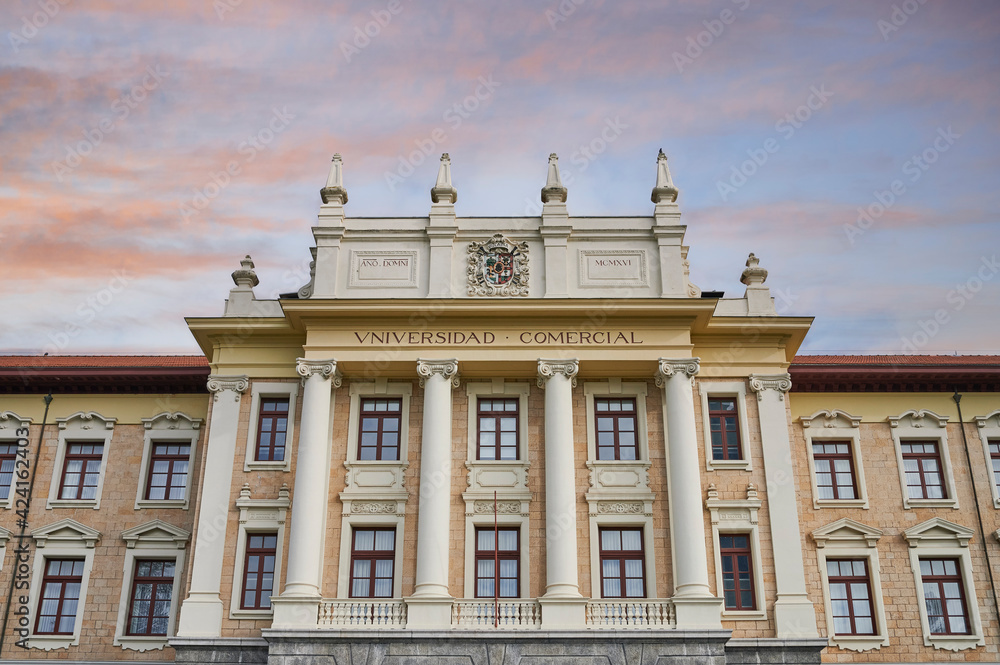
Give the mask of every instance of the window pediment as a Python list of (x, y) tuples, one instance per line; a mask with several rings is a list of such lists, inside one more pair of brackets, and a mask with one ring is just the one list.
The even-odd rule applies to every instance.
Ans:
[(810, 416), (800, 418), (803, 428), (825, 428), (829, 429), (840, 428), (859, 428), (861, 421), (861, 417), (853, 416), (839, 409), (832, 410), (820, 410)]
[(202, 423), (201, 419), (193, 418), (182, 412), (163, 412), (150, 418), (143, 418), (142, 421), (145, 429), (150, 430), (198, 430)]
[(106, 418), (94, 411), (85, 412), (81, 411), (65, 418), (56, 419), (59, 430), (74, 429), (86, 431), (93, 430), (97, 432), (104, 430), (112, 430), (117, 422), (117, 418)]
[(890, 416), (887, 420), (892, 428), (906, 427), (919, 428), (944, 428), (949, 420), (948, 416), (941, 416), (929, 410), (923, 409), (918, 410), (909, 410), (897, 416)]
[(137, 546), (154, 546), (171, 545), (179, 549), (183, 549), (190, 538), (190, 532), (157, 519), (122, 531), (121, 538), (126, 541), (126, 546), (131, 549)]
[(65, 543), (84, 544), (88, 548), (93, 548), (101, 537), (101, 533), (74, 520), (68, 518), (33, 530), (30, 534), (35, 541), (38, 548), (44, 548), (47, 544)]
[(20, 428), (26, 428), (30, 426), (31, 422), (31, 418), (23, 418), (11, 411), (2, 411), (0, 414), (0, 429), (5, 435), (9, 429), (11, 433)]
[(883, 531), (848, 518), (844, 518), (813, 531), (811, 535), (819, 548), (840, 543), (847, 544), (863, 544), (867, 547), (874, 548), (882, 535)]
[(922, 545), (956, 545), (962, 547), (966, 547), (975, 534), (974, 530), (948, 521), (941, 518), (936, 517), (903, 531), (903, 536), (908, 542), (910, 547), (916, 547)]

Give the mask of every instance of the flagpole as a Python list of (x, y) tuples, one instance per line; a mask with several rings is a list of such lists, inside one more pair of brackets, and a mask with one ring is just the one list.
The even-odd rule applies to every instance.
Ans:
[(499, 627), (498, 600), (499, 582), (500, 580), (498, 562), (499, 541), (498, 536), (498, 525), (497, 492), (495, 489), (494, 496), (494, 544), (495, 566), (494, 595), (495, 605), (494, 609), (495, 629)]

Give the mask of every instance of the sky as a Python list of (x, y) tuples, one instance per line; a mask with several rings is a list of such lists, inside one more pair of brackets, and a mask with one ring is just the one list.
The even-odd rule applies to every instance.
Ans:
[(182, 317), (220, 315), (241, 257), (252, 254), (260, 280), (258, 299), (293, 291), (307, 282), (311, 235), (332, 153), (343, 154), (349, 216), (427, 216), (439, 153), (451, 153), (459, 216), (535, 214), (549, 152), (558, 152), (571, 215), (650, 215), (657, 149), (668, 153), (690, 248), (691, 279), (699, 287), (741, 297), (740, 274), (749, 251), (760, 257), (780, 314), (817, 317), (802, 353), (1000, 353), (1000, 186), (1000, 2), (880, 0), (826, 2), (537, 0), (500, 2), (383, 0), (340, 2), (25, 0), (0, 5), (0, 353), (198, 353)]

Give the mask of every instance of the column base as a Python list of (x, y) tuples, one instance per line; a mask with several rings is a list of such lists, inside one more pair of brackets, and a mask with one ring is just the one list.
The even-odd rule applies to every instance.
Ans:
[(272, 628), (282, 629), (293, 628), (314, 628), (318, 625), (319, 607), (322, 600), (319, 596), (284, 596), (272, 597), (271, 602), (273, 610)]
[(818, 637), (814, 607), (806, 595), (785, 595), (778, 597), (774, 605), (774, 615), (776, 634), (776, 638), (814, 638)]
[(407, 629), (433, 629), (444, 630), (451, 629), (453, 603), (454, 599), (450, 597), (416, 597), (412, 596), (404, 599), (407, 607)]
[(181, 605), (177, 626), (176, 635), (184, 637), (216, 637), (221, 636), (224, 607), (218, 593), (208, 592), (191, 592)]
[(709, 597), (691, 597), (683, 598), (673, 597), (673, 603), (675, 608), (677, 629), (722, 629), (721, 617), (724, 603), (723, 598)]
[(586, 607), (588, 599), (583, 597), (571, 598), (554, 598), (540, 597), (538, 601), (542, 609), (542, 630), (581, 630), (586, 628)]

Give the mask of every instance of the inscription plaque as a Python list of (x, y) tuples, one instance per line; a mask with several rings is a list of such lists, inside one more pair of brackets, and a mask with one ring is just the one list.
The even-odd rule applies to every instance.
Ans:
[(350, 286), (363, 288), (408, 287), (416, 287), (416, 272), (417, 252), (404, 250), (388, 251), (365, 251), (351, 250), (351, 263)]

